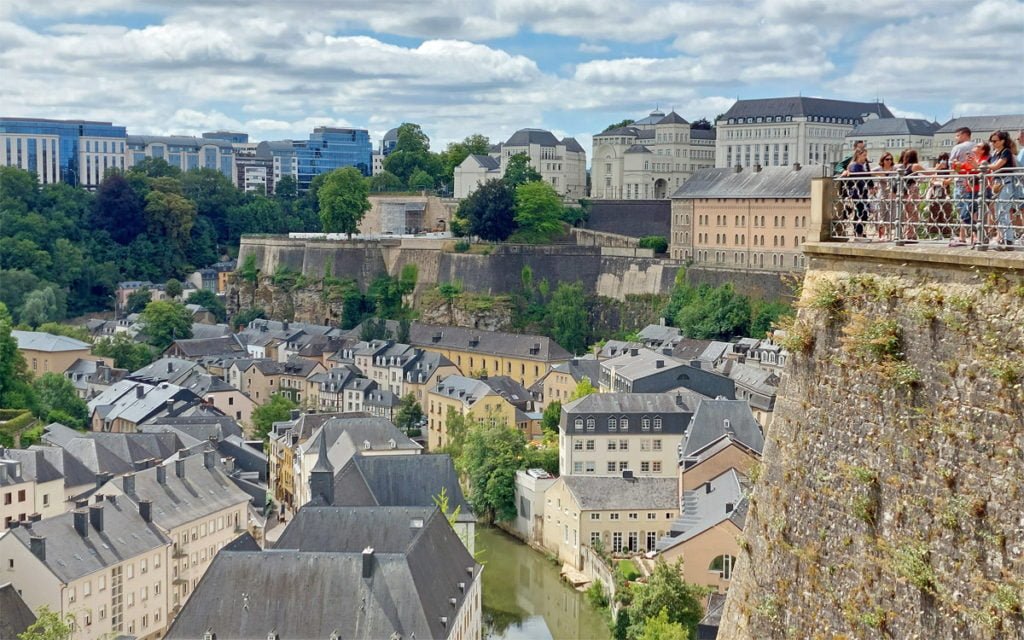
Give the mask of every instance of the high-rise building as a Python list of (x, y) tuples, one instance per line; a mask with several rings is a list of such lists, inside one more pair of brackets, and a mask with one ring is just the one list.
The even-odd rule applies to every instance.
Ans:
[(101, 181), (109, 168), (125, 169), (126, 128), (107, 122), (6, 117), (0, 119), (0, 166), (12, 166), (34, 172), (42, 185), (62, 182), (94, 189)]
[(365, 176), (371, 175), (372, 162), (371, 158), (372, 146), (368, 131), (364, 129), (323, 127), (316, 127), (308, 141), (296, 142), (297, 176), (299, 192), (308, 190), (310, 182), (317, 176), (343, 167), (355, 167)]
[(125, 154), (125, 166), (130, 168), (147, 158), (162, 158), (171, 165), (180, 168), (183, 172), (200, 168), (213, 169), (219, 171), (234, 182), (234, 150), (231, 142), (219, 139), (199, 138), (188, 136), (162, 136), (132, 135), (127, 137), (127, 150)]

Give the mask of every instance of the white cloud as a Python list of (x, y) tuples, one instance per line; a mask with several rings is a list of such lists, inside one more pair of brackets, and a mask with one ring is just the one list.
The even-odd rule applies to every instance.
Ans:
[(610, 48), (604, 45), (594, 44), (583, 42), (577, 48), (577, 50), (583, 53), (593, 53), (600, 54), (609, 52)]

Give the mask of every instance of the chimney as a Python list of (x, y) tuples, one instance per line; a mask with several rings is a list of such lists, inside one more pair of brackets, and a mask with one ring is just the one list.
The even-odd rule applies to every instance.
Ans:
[(42, 517), (40, 513), (33, 513), (28, 516), (28, 521), (34, 523), (39, 521), (43, 518)]
[(655, 363), (655, 368), (658, 369), (664, 368), (665, 364), (665, 360), (656, 360)]
[(214, 450), (209, 450), (204, 452), (204, 465), (206, 469), (211, 470), (215, 467), (216, 460), (217, 456), (217, 452)]
[(634, 347), (629, 349), (629, 354), (631, 357), (635, 357), (639, 355), (639, 349)]
[(6, 463), (0, 462), (0, 482), (5, 481), (8, 475)]
[(285, 321), (281, 323), (281, 330), (283, 331), (287, 331), (288, 329), (288, 322), (286, 319)]
[(371, 547), (366, 547), (362, 553), (362, 575), (363, 579), (368, 579), (372, 576), (373, 570), (374, 549)]
[(186, 474), (185, 469), (185, 459), (179, 459), (175, 461), (175, 472), (178, 477), (184, 479)]
[(689, 364), (692, 368), (701, 369), (702, 367), (702, 361), (700, 360), (691, 360)]
[(88, 505), (88, 499), (81, 499), (83, 500), (79, 500), (75, 501), (75, 508), (78, 509), (86, 508)]
[(30, 547), (32, 554), (36, 556), (40, 560), (45, 562), (46, 558), (46, 537), (38, 536), (33, 535), (30, 539)]
[(145, 393), (144, 387), (140, 385), (136, 385), (135, 387), (136, 397), (140, 399), (144, 397), (144, 393)]
[(107, 481), (109, 479), (107, 474), (103, 472), (95, 474), (95, 485), (96, 489), (100, 489)]
[(676, 406), (680, 407), (684, 407), (685, 405), (682, 394), (678, 392), (675, 396), (675, 402)]
[(755, 173), (759, 173), (762, 169), (762, 166), (758, 163), (759, 164), (754, 164), (752, 168)]
[(734, 504), (728, 501), (725, 505), (725, 510), (726, 514), (731, 514), (734, 509)]
[(139, 511), (140, 515), (144, 521), (148, 523), (152, 522), (152, 501), (143, 499), (139, 501)]
[(798, 163), (794, 163), (793, 166), (794, 171), (800, 171), (801, 169), (801, 164), (797, 162)]
[(166, 485), (166, 466), (162, 465), (158, 465), (156, 468), (156, 477), (158, 484), (162, 485)]
[(167, 367), (167, 373), (173, 373), (173, 361), (169, 361), (166, 363)]
[(742, 166), (738, 164), (734, 166), (734, 173), (738, 173), (742, 172)]
[(93, 528), (102, 533), (104, 523), (103, 512), (104, 506), (101, 504), (94, 504), (89, 507), (89, 520)]
[(128, 495), (135, 495), (135, 477), (134, 473), (128, 473), (123, 476), (122, 480), (124, 493)]
[(224, 467), (224, 471), (229, 474), (235, 471), (235, 458), (230, 456), (225, 458), (223, 462)]
[(178, 458), (181, 459), (188, 457), (189, 453), (190, 453), (188, 449), (186, 448), (181, 448), (177, 450)]
[(712, 493), (713, 488), (711, 482), (709, 481), (704, 483), (705, 489), (705, 493), (708, 494)]

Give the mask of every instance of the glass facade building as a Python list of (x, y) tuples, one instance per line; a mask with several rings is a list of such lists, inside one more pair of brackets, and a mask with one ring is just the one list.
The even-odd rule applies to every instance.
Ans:
[(124, 169), (126, 128), (107, 122), (0, 117), (0, 166), (13, 166), (34, 172), (42, 184), (61, 182), (93, 188), (98, 185), (107, 169), (113, 168)]
[(128, 154), (127, 162), (129, 168), (149, 157), (165, 159), (170, 165), (180, 168), (183, 172), (199, 168), (213, 169), (221, 172), (234, 183), (236, 179), (235, 173), (234, 150), (232, 143), (226, 140), (183, 136), (140, 136), (132, 135), (127, 137)]
[(294, 141), (298, 188), (301, 193), (307, 191), (311, 181), (318, 175), (346, 167), (355, 167), (365, 176), (370, 176), (372, 167), (372, 146), (368, 131), (364, 129), (317, 127), (311, 135), (308, 141)]

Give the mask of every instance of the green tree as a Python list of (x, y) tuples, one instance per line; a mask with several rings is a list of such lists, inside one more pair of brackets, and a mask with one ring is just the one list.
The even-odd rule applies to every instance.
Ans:
[(503, 241), (515, 231), (515, 191), (503, 180), (493, 180), (483, 184), (459, 204), (457, 216), (468, 221), (470, 234), (491, 241)]
[(550, 474), (558, 476), (559, 470), (559, 452), (557, 444), (535, 447), (529, 446), (525, 449), (522, 467), (527, 468), (538, 468), (543, 469)]
[(136, 174), (151, 178), (168, 177), (179, 177), (181, 174), (180, 168), (170, 165), (164, 158), (148, 157), (133, 165), (129, 170), (129, 174)]
[(434, 178), (424, 170), (418, 168), (414, 170), (409, 179), (409, 188), (413, 190), (428, 190), (434, 188)]
[(149, 343), (161, 352), (178, 339), (187, 339), (192, 337), (192, 315), (182, 303), (168, 300), (151, 301), (141, 314), (140, 319), (144, 327), (144, 331), (149, 339)]
[(586, 297), (581, 283), (577, 282), (572, 284), (561, 282), (552, 295), (548, 307), (548, 320), (550, 327), (550, 335), (557, 343), (573, 353), (580, 353), (585, 351), (589, 342), (590, 324), (587, 309), (582, 302)]
[(131, 372), (142, 368), (155, 360), (155, 354), (150, 346), (132, 340), (127, 334), (122, 332), (111, 337), (98, 339), (93, 345), (92, 353), (97, 356), (113, 358), (115, 367), (125, 369)]
[(182, 195), (194, 203), (197, 215), (208, 220), (219, 234), (217, 241), (223, 243), (227, 241), (226, 226), (227, 215), (229, 210), (243, 201), (245, 195), (232, 183), (231, 179), (218, 170), (210, 168), (202, 168), (188, 171), (181, 176)]
[[(195, 204), (183, 196), (170, 190), (170, 183), (166, 183), (168, 191), (153, 189), (146, 196), (145, 214), (148, 233), (157, 238), (165, 240), (176, 250), (182, 251), (188, 246), (191, 230), (196, 220), (196, 208)], [(170, 180), (164, 178), (156, 180)]]
[(487, 522), (512, 520), (517, 514), (515, 499), (515, 472), (522, 466), (525, 456), (525, 439), (519, 431), (500, 422), (487, 419), (481, 421), (473, 421), (469, 424), (460, 456), (457, 461), (458, 469), (465, 475), (469, 488), (469, 499), (476, 514)]
[(369, 189), (372, 193), (403, 191), (406, 185), (405, 185), (400, 178), (387, 171), (383, 171), (369, 178)]
[(759, 301), (752, 303), (753, 311), (753, 318), (751, 323), (750, 336), (759, 338), (768, 335), (773, 329), (775, 324), (784, 316), (792, 316), (794, 312), (791, 306), (783, 302)]
[(383, 166), (384, 170), (396, 176), (405, 184), (409, 184), (414, 173), (419, 169), (432, 177), (432, 186), (442, 174), (444, 170), (441, 160), (429, 150), (430, 141), (418, 124), (410, 123), (404, 123), (398, 127), (396, 146), (384, 160)]
[(283, 175), (274, 188), (274, 198), (280, 200), (292, 200), (296, 198), (298, 194), (298, 185), (296, 179), (290, 175)]
[(127, 179), (118, 172), (106, 176), (98, 187), (95, 200), (93, 220), (97, 228), (106, 230), (114, 241), (122, 245), (127, 245), (140, 233), (145, 230), (145, 220), (144, 213), (145, 201)]
[(266, 318), (265, 312), (262, 308), (256, 307), (251, 307), (241, 311), (231, 318), (230, 326), (233, 328), (244, 327), (254, 320), (260, 318)]
[(555, 189), (549, 184), (543, 181), (532, 181), (518, 185), (515, 195), (516, 205), (515, 221), (518, 227), (516, 237), (528, 243), (543, 243), (550, 242), (551, 238), (563, 231), (562, 220), (564, 207)]
[(11, 335), (12, 325), (12, 319), (5, 305), (0, 301), (0, 408), (28, 408), (35, 403), (30, 384), (31, 376), (28, 371), (26, 363), (22, 354), (18, 349), (17, 340)]
[(668, 240), (663, 236), (644, 236), (638, 242), (638, 247), (643, 248), (648, 248), (653, 249), (655, 254), (662, 254), (667, 252), (668, 246)]
[(255, 308), (255, 302), (256, 294), (259, 284), (260, 270), (257, 265), (257, 259), (255, 253), (249, 253), (242, 260), (237, 272), (240, 279), (250, 286), (251, 293), (250, 306)]
[(48, 372), (35, 379), (32, 383), (38, 403), (35, 414), (41, 419), (47, 422), (60, 422), (68, 426), (78, 429), (86, 429), (88, 417), (88, 409), (86, 403), (79, 398), (71, 382), (61, 374)]
[(178, 279), (171, 278), (165, 284), (165, 294), (171, 299), (176, 299), (183, 294), (183, 284)]
[(411, 429), (418, 428), (420, 423), (424, 416), (422, 408), (412, 393), (409, 393), (402, 397), (400, 402), (399, 409), (395, 417), (394, 425), (408, 434)]
[(560, 401), (554, 400), (545, 409), (542, 415), (541, 427), (545, 434), (557, 436), (558, 434), (561, 415), (561, 411), (562, 405)]
[(147, 287), (142, 287), (132, 292), (127, 298), (125, 307), (126, 313), (140, 313), (152, 300), (152, 291)]
[(368, 197), (368, 189), (359, 171), (351, 167), (346, 167), (332, 172), (328, 174), (318, 192), (321, 219), (324, 232), (331, 233), (346, 233), (350, 239), (359, 229), (359, 223), (371, 206)]
[(692, 302), (680, 310), (676, 318), (676, 325), (686, 337), (701, 339), (720, 340), (729, 340), (734, 337), (749, 335), (751, 319), (751, 308), (748, 298), (735, 292), (731, 282), (716, 288), (712, 288), (705, 285), (699, 287)]
[(226, 310), (224, 302), (212, 291), (208, 289), (200, 289), (192, 292), (186, 301), (190, 304), (196, 304), (202, 306), (213, 314), (217, 322), (222, 323), (226, 321)]
[(670, 621), (667, 608), (663, 607), (656, 616), (647, 620), (643, 623), (642, 631), (636, 637), (637, 640), (690, 640), (691, 635), (687, 629), (680, 623)]
[(450, 501), (446, 487), (442, 487), (439, 494), (432, 496), (432, 500), (439, 510), (443, 513), (450, 524), (455, 525), (461, 512), (461, 505), (456, 505), (452, 510), (449, 503)]
[(576, 388), (570, 397), (570, 401), (576, 400), (598, 392), (598, 389), (593, 386), (589, 377), (583, 376), (577, 384)]
[(292, 410), (298, 408), (297, 404), (286, 396), (279, 394), (273, 394), (267, 403), (256, 408), (252, 413), (252, 421), (255, 435), (258, 439), (266, 440), (274, 422), (288, 421)]
[(55, 290), (55, 285), (51, 284), (41, 289), (34, 290), (24, 297), (24, 302), (18, 310), (19, 322), (35, 327), (45, 323), (58, 321), (63, 319), (58, 306), (57, 296)]
[(462, 142), (451, 142), (440, 156), (444, 169), (444, 175), (447, 182), (453, 182), (455, 167), (459, 166), (469, 155), (487, 155), (491, 146), (488, 137), (481, 134), (474, 134), (466, 137)]
[(606, 132), (615, 129), (628, 126), (633, 124), (636, 121), (632, 119), (624, 119), (624, 120), (611, 124), (606, 127), (603, 132)]
[(58, 612), (52, 611), (47, 605), (43, 605), (36, 611), (36, 621), (23, 632), (18, 635), (18, 640), (70, 640), (75, 626), (75, 616), (69, 613), (62, 617)]
[(542, 181), (542, 176), (530, 163), (529, 156), (524, 153), (519, 153), (512, 156), (508, 159), (503, 179), (510, 187), (514, 188), (526, 183), (531, 182)]
[(691, 639), (696, 637), (696, 627), (703, 615), (701, 600), (707, 590), (687, 583), (682, 579), (682, 561), (670, 565), (659, 558), (646, 586), (638, 585), (632, 588), (632, 600), (629, 606), (631, 624), (626, 636), (632, 640), (639, 640), (647, 621), (658, 618), (662, 611), (667, 611), (668, 622), (681, 625)]

